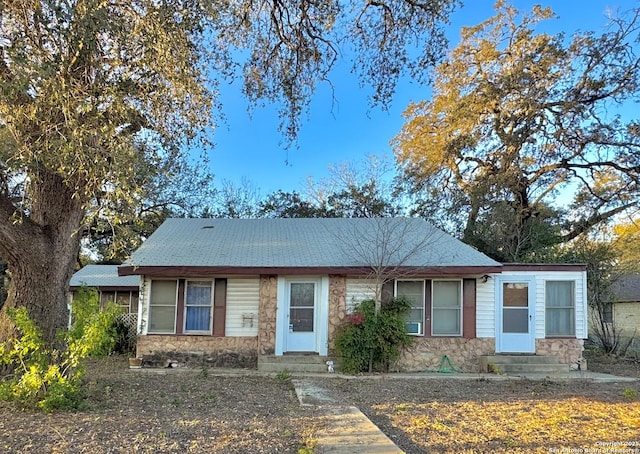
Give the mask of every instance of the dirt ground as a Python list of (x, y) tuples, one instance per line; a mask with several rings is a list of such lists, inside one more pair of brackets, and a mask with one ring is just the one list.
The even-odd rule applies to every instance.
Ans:
[[(317, 408), (299, 406), (291, 382), (285, 377), (267, 377), (249, 374), (240, 376), (217, 376), (210, 370), (129, 370), (125, 357), (105, 358), (89, 365), (87, 407), (83, 411), (45, 415), (0, 404), (0, 451), (10, 453), (299, 453), (312, 453), (316, 435), (325, 422)], [(622, 448), (640, 449), (640, 383), (548, 382), (438, 379), (438, 380), (377, 378), (371, 379), (318, 378), (316, 383), (327, 390), (338, 404), (357, 406), (407, 453), (561, 452), (564, 447), (603, 453), (626, 452)], [(589, 362), (589, 369), (640, 377), (640, 367), (635, 363), (623, 363), (604, 357)]]
[[(640, 452), (640, 382), (596, 383), (581, 379), (563, 382), (516, 380), (504, 381), (482, 380), (398, 380), (381, 378), (377, 380), (334, 380), (325, 384), (339, 401), (357, 406), (366, 415), (407, 453), (514, 453), (585, 452), (609, 453)], [(590, 371), (640, 378), (640, 362), (586, 352)]]
[(617, 383), (563, 382), (515, 380), (506, 381), (480, 380), (405, 380), (382, 379), (369, 381), (355, 380), (332, 380), (331, 393), (342, 401), (356, 406), (401, 448), (408, 453), (525, 453), (574, 452), (615, 452), (610, 450), (602, 450), (606, 443), (624, 443), (621, 447), (640, 448), (640, 387), (639, 383)]
[(90, 362), (87, 376), (87, 409), (76, 412), (59, 412), (47, 415), (31, 411), (18, 411), (6, 404), (0, 404), (0, 452), (8, 453), (295, 453), (311, 439), (318, 424), (314, 410), (300, 406), (291, 383), (287, 380), (257, 376), (215, 376), (205, 369), (129, 370), (127, 357), (111, 357)]

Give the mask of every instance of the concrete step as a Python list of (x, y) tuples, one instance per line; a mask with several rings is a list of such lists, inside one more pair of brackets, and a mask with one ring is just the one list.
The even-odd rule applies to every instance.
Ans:
[(544, 374), (542, 373), (553, 374), (569, 373), (569, 366), (565, 364), (504, 364), (496, 366), (500, 372), (509, 375)]
[(481, 361), (489, 361), (495, 364), (559, 364), (560, 360), (557, 356), (541, 355), (489, 355), (481, 357)]
[(294, 373), (328, 373), (328, 368), (326, 361), (334, 361), (334, 371), (338, 372), (339, 366), (334, 358), (324, 356), (303, 354), (298, 355), (293, 354), (279, 356), (271, 355), (260, 355), (258, 358), (258, 370), (262, 372), (281, 372), (286, 371)]
[(512, 375), (545, 374), (565, 374), (569, 372), (569, 366), (560, 362), (559, 358), (555, 356), (523, 355), (496, 355), (492, 356), (482, 356), (480, 360), (481, 366), (481, 371)]

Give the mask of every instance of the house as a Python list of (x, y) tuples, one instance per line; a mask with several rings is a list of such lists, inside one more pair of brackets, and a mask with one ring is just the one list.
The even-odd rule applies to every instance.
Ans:
[(610, 321), (618, 326), (627, 337), (632, 336), (640, 327), (640, 274), (629, 274), (621, 277), (614, 283), (612, 291), (614, 298), (611, 304), (611, 310)]
[[(608, 329), (610, 334), (619, 336), (621, 346), (625, 346), (629, 345), (629, 350), (636, 351), (640, 350), (640, 339), (636, 339), (640, 331), (640, 274), (626, 274), (617, 279), (613, 284), (611, 289), (612, 301), (605, 306), (603, 315), (603, 323), (610, 325), (599, 329)], [(592, 313), (593, 319), (594, 331), (591, 333), (594, 338), (599, 322), (599, 318), (596, 313)]]
[(118, 265), (95, 265), (91, 264), (86, 266), (74, 273), (70, 281), (69, 288), (69, 302), (72, 301), (78, 289), (84, 286), (93, 288), (97, 291), (99, 296), (100, 306), (103, 307), (109, 302), (114, 302), (123, 309), (124, 313), (130, 313), (137, 314), (139, 297), (140, 277), (135, 275), (127, 276), (118, 276)]
[(140, 275), (142, 280), (139, 310), (137, 354), (141, 356), (204, 355), (214, 365), (255, 366), (260, 358), (298, 353), (315, 354), (322, 358), (332, 354), (335, 333), (355, 304), (376, 294), (381, 276), (388, 280), (383, 293), (408, 296), (415, 304), (406, 325), (417, 340), (410, 350), (405, 351), (398, 366), (404, 370), (426, 370), (437, 366), (444, 354), (466, 372), (480, 369), (480, 356), (502, 353), (553, 355), (566, 365), (580, 362), (587, 329), (586, 273), (584, 265), (501, 264), (418, 218), (372, 218), (368, 219), (167, 219), (118, 270), (121, 276)]

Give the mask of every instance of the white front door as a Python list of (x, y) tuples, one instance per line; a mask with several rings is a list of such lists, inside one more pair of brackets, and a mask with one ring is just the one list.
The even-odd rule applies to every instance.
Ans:
[(496, 283), (496, 353), (535, 353), (535, 281), (533, 277), (525, 276), (508, 276), (497, 276)]
[(317, 342), (318, 318), (318, 305), (320, 285), (319, 281), (315, 280), (295, 280), (286, 282), (286, 307), (285, 334), (286, 338), (284, 351), (288, 352), (318, 352)]

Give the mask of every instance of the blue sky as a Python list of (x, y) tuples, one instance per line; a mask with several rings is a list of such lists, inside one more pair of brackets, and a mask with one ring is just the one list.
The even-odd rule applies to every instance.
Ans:
[[(388, 111), (370, 107), (367, 96), (372, 92), (366, 87), (360, 89), (357, 77), (349, 73), (350, 61), (341, 61), (331, 75), (337, 101), (333, 104), (329, 87), (320, 85), (311, 103), (309, 118), (303, 119), (297, 146), (286, 151), (279, 136), (277, 111), (272, 105), (255, 110), (251, 118), (247, 112), (247, 101), (241, 97), (240, 84), (222, 87), (221, 100), (228, 121), (214, 132), (216, 145), (209, 153), (211, 168), (218, 186), (223, 179), (238, 184), (244, 179), (251, 182), (263, 196), (279, 189), (286, 191), (304, 191), (309, 176), (317, 181), (327, 176), (327, 166), (347, 161), (358, 162), (370, 154), (393, 156), (389, 142), (399, 131), (403, 123), (402, 112), (410, 102), (426, 99), (430, 96), (430, 88), (407, 80), (402, 81)], [(638, 0), (572, 0), (536, 1), (515, 0), (510, 2), (519, 9), (530, 10), (535, 3), (551, 7), (560, 18), (546, 22), (547, 32), (565, 31), (568, 35), (577, 30), (603, 31), (608, 11), (624, 11), (639, 6)], [(451, 48), (458, 44), (460, 27), (476, 24), (494, 15), (493, 0), (466, 0), (451, 18), (448, 33)]]

